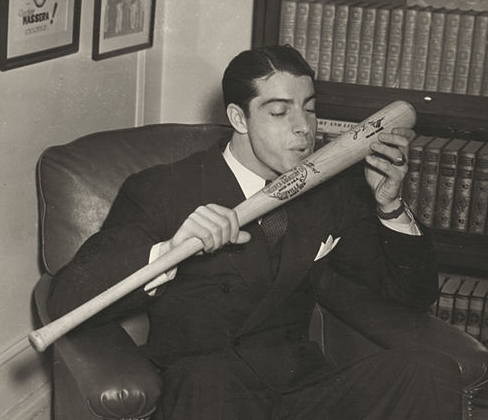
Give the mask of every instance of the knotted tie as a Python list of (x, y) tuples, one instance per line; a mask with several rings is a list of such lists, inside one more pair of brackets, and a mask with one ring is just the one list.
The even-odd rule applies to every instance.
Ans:
[[(281, 240), (286, 232), (288, 225), (288, 219), (286, 211), (283, 207), (279, 207), (264, 215), (261, 221), (261, 228), (262, 228), (268, 244), (268, 249), (270, 254), (273, 273), (276, 274), (279, 265), (281, 254)], [(267, 184), (272, 181), (266, 181)]]
[(271, 249), (279, 242), (282, 237), (286, 232), (288, 224), (288, 220), (286, 210), (281, 207), (278, 207), (265, 215), (262, 219), (261, 224), (264, 233), (267, 240), (269, 249)]

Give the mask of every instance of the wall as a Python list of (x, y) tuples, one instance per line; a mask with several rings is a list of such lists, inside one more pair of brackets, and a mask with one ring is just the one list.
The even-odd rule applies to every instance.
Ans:
[(197, 123), (202, 122), (227, 122), (221, 98), (220, 83), (223, 72), (230, 59), (242, 50), (250, 48), (252, 27), (252, 0), (166, 0), (164, 24), (163, 48), (164, 52), (163, 59), (162, 100), (159, 117), (146, 110), (146, 121)]
[(79, 53), (0, 73), (0, 267), (2, 271), (0, 278), (0, 401), (0, 420), (48, 418), (50, 385), (44, 358), (35, 354), (27, 344), (26, 337), (33, 327), (31, 293), (40, 274), (37, 251), (37, 201), (35, 187), (35, 164), (42, 151), (48, 146), (63, 143), (95, 131), (157, 122), (225, 122), (220, 96), (220, 79), (226, 64), (236, 53), (250, 47), (253, 0), (158, 0), (154, 47), (148, 50), (95, 62), (91, 60), (91, 50), (94, 0), (84, 0), (82, 4), (82, 16)]
[[(91, 60), (91, 49), (94, 1), (82, 1), (82, 20), (79, 52), (68, 56), (0, 73), (0, 291), (0, 419), (27, 418), (30, 404), (49, 393), (49, 386), (45, 385), (47, 377), (41, 366), (41, 359), (27, 346), (26, 335), (32, 328), (31, 293), (40, 273), (38, 265), (37, 202), (35, 187), (35, 164), (43, 149), (51, 145), (63, 143), (94, 131), (134, 125), (136, 115), (138, 55), (131, 54), (97, 62)], [(26, 404), (16, 405), (24, 396), (29, 396)]]

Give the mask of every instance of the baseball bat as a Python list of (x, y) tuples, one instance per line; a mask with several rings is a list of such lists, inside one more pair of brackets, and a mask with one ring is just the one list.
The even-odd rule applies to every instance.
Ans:
[[(307, 191), (361, 160), (371, 152), (370, 146), (380, 132), (389, 132), (396, 127), (412, 128), (415, 124), (416, 114), (413, 106), (402, 100), (391, 103), (309, 156), (291, 169), (281, 175), (271, 183), (235, 207), (240, 227), (244, 225)], [(168, 270), (203, 249), (203, 243), (197, 238), (190, 238), (149, 264), (143, 267), (100, 294), (52, 322), (29, 334), (29, 342), (40, 353), (59, 338), (94, 315), (129, 293), (142, 286), (160, 274)]]

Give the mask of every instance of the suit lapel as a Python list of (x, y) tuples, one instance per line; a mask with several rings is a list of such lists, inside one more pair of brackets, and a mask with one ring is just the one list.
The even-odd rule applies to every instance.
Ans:
[[(255, 220), (242, 228), (251, 234), (251, 241), (247, 244), (226, 246), (222, 249), (230, 263), (246, 281), (257, 298), (261, 299), (270, 283), (271, 271), (265, 237), (258, 223)], [(226, 163), (219, 149), (215, 148), (207, 153), (202, 161), (201, 177), (202, 181), (202, 195), (201, 204), (214, 203), (231, 208), (244, 201), (245, 197), (236, 178)]]
[(328, 226), (323, 222), (328, 219), (331, 208), (331, 203), (319, 203), (316, 194), (305, 194), (304, 196), (290, 202), (286, 206), (289, 221), (288, 230), (283, 240), (282, 254), (279, 268), (275, 281), (268, 290), (256, 309), (241, 327), (238, 334), (242, 334), (257, 326), (275, 311), (300, 283), (313, 264), (315, 256)]

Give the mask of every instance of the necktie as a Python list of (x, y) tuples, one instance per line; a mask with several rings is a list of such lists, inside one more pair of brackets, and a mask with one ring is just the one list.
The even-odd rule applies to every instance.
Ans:
[(287, 229), (288, 221), (286, 210), (282, 207), (279, 207), (264, 215), (261, 221), (261, 227), (267, 240), (273, 274), (276, 274), (278, 269), (281, 255), (281, 240)]
[(262, 219), (261, 224), (264, 233), (267, 240), (269, 249), (272, 249), (280, 240), (285, 233), (286, 233), (288, 222), (286, 210), (280, 207), (278, 207), (265, 215)]

